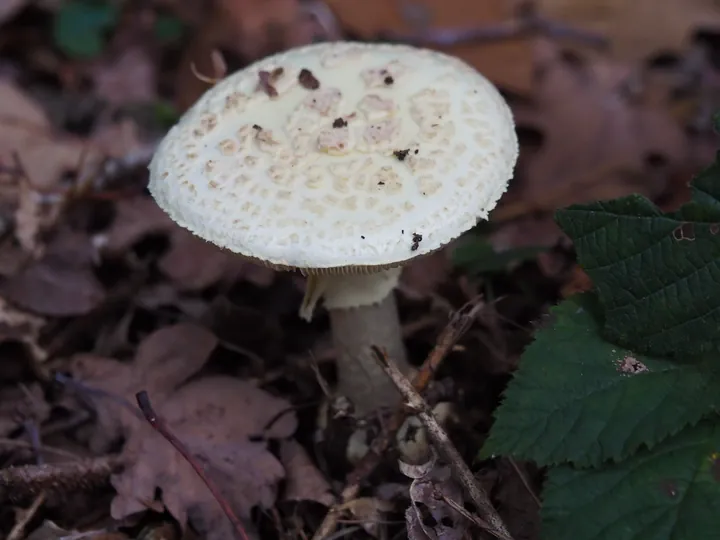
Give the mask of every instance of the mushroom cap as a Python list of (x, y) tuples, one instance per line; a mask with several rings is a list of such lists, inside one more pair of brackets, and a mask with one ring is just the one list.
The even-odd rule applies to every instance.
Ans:
[(506, 189), (519, 153), (511, 110), (493, 84), (465, 62), (440, 52), (405, 45), (329, 42), (295, 48), (261, 60), (227, 77), (206, 92), (167, 134), (150, 163), (149, 189), (158, 204), (176, 222), (207, 241), (278, 269), (300, 269), (307, 273), (357, 273), (397, 266), (410, 259), (438, 249), (486, 218)]

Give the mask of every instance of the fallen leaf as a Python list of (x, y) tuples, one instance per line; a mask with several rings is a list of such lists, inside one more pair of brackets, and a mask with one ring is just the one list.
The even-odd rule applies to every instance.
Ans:
[[(7, 81), (0, 81), (0, 163), (9, 167), (14, 164), (13, 153), (17, 153), (33, 188), (41, 192), (51, 188), (56, 188), (66, 173), (78, 173), (83, 177), (85, 171), (89, 171), (98, 166), (101, 156), (96, 149), (79, 138), (60, 135), (54, 131), (45, 113), (39, 105), (25, 95), (13, 84)], [(8, 180), (7, 175), (0, 174), (0, 180)]]
[[(200, 370), (217, 344), (217, 340), (207, 329), (188, 323), (180, 323), (175, 325), (161, 328), (148, 336), (140, 343), (133, 362), (123, 362), (90, 354), (78, 354), (71, 360), (70, 371), (81, 384), (105, 392), (106, 396), (94, 396), (80, 389), (83, 396), (92, 399), (96, 410), (97, 420), (90, 436), (90, 445), (93, 450), (103, 451), (122, 435), (137, 427), (138, 420), (134, 405), (135, 393), (146, 389), (154, 399), (159, 402), (169, 395), (179, 386)], [(123, 404), (123, 399), (130, 408)]]
[(561, 295), (563, 298), (567, 298), (576, 294), (586, 292), (592, 289), (593, 284), (590, 278), (584, 270), (577, 264), (572, 267), (570, 280), (561, 288)]
[(23, 8), (28, 2), (28, 0), (4, 0), (0, 5), (0, 24), (1, 24), (9, 20)]
[(106, 45), (106, 33), (117, 23), (120, 12), (119, 6), (112, 3), (96, 3), (85, 0), (66, 0), (61, 4), (58, 12), (53, 20), (53, 35), (56, 45), (68, 56), (85, 59), (99, 55)]
[(442, 496), (454, 502), (459, 506), (463, 507), (463, 496), (462, 489), (452, 477), (450, 467), (438, 465), (433, 457), (429, 462), (416, 465), (400, 462), (401, 471), (413, 480), (409, 489), (411, 504), (405, 514), (407, 526), (413, 540), (461, 540), (465, 537), (469, 523), (466, 518), (462, 516), (444, 500)]
[(157, 86), (155, 65), (151, 60), (147, 51), (142, 46), (132, 46), (123, 50), (115, 57), (108, 58), (96, 65), (92, 71), (92, 77), (97, 95), (111, 105), (119, 106), (131, 103), (150, 102), (156, 100), (156, 86)]
[[(411, 11), (418, 13), (418, 19), (426, 19), (429, 27), (434, 28), (465, 30), (486, 27), (494, 27), (509, 22), (514, 14), (512, 3), (501, 0), (485, 0), (481, 2), (469, 2), (465, 0), (425, 0), (421, 2), (402, 0), (366, 0), (362, 2), (351, 0), (326, 0), (343, 28), (365, 39), (376, 39), (380, 33), (390, 31), (404, 33), (411, 33), (418, 30), (413, 26)], [(534, 62), (531, 41), (522, 37), (488, 42), (472, 42), (436, 48), (465, 60), (496, 84), (520, 94), (531, 94), (533, 90), (532, 72)], [(423, 25), (419, 20), (418, 27)]]
[(224, 250), (213, 244), (203, 240), (186, 230), (176, 226), (172, 232), (170, 249), (160, 260), (158, 264), (159, 269), (182, 291), (198, 291), (206, 288), (222, 280), (230, 281), (240, 275), (246, 263), (240, 256)]
[[(212, 85), (199, 79), (193, 72), (209, 75), (213, 74), (213, 51), (218, 50), (228, 51), (241, 59), (241, 64), (245, 64), (261, 57), (293, 47), (311, 43), (313, 39), (327, 32), (314, 18), (307, 16), (307, 11), (298, 0), (217, 0), (214, 9), (208, 12), (189, 41), (177, 73), (176, 86), (179, 90), (176, 97), (176, 104), (180, 110), (186, 110)], [(326, 36), (333, 40), (341, 36)]]
[[(295, 430), (298, 424), (293, 412), (281, 416), (265, 431), (276, 415), (290, 406), (287, 401), (273, 396), (249, 382), (224, 376), (214, 376), (197, 380), (177, 390), (168, 400), (157, 406), (157, 411), (174, 433), (200, 461), (241, 518), (248, 518), (253, 507), (269, 508), (275, 503), (278, 483), (285, 475), (282, 464), (270, 453), (264, 440), (254, 442), (249, 439), (265, 433), (266, 438), (288, 438)], [(161, 489), (164, 506), (183, 526), (189, 522), (204, 536), (211, 538), (234, 538), (229, 522), (201, 479), (169, 442), (147, 425), (137, 425), (123, 451), (123, 458), (128, 465), (122, 474), (113, 476), (111, 481), (117, 492), (111, 506), (112, 518), (120, 519), (146, 509), (155, 497), (156, 490)]]
[(25, 344), (35, 360), (39, 362), (44, 361), (47, 356), (46, 351), (39, 345), (38, 341), (40, 332), (46, 322), (43, 318), (27, 313), (12, 306), (4, 299), (0, 296), (0, 343), (5, 341), (12, 340), (19, 341)]
[(50, 417), (51, 408), (45, 398), (42, 387), (37, 383), (31, 383), (23, 389), (20, 385), (0, 389), (0, 436), (5, 437), (22, 425), (27, 420), (37, 427)]
[[(538, 538), (540, 526), (539, 506), (535, 499), (523, 482), (519, 474), (507, 459), (502, 459), (497, 461), (500, 476), (496, 496), (499, 504), (498, 510), (508, 527), (510, 533), (515, 540), (534, 540)], [(532, 479), (528, 473), (530, 466), (526, 466), (520, 461), (518, 468), (532, 486)]]
[(264, 272), (256, 268), (238, 255), (221, 249), (213, 244), (203, 240), (175, 224), (163, 210), (149, 197), (140, 196), (119, 201), (116, 207), (116, 216), (110, 228), (102, 234), (103, 252), (112, 255), (122, 255), (139, 241), (150, 234), (166, 234), (170, 239), (170, 248), (159, 260), (158, 267), (181, 291), (199, 291), (225, 279), (230, 281), (247, 273), (249, 278), (262, 281), (270, 278), (274, 274), (269, 270)]
[(85, 540), (129, 540), (128, 536), (118, 531), (107, 530), (85, 531), (69, 530), (62, 528), (50, 520), (45, 520), (42, 524), (31, 532), (26, 538), (26, 540), (66, 540), (70, 538), (82, 538)]
[(113, 255), (120, 255), (132, 248), (134, 244), (150, 234), (165, 233), (169, 234), (176, 226), (167, 214), (159, 208), (152, 198), (143, 196), (138, 196), (131, 198), (119, 200), (115, 207), (116, 215), (111, 227), (101, 235), (103, 239), (101, 243), (103, 252)]
[(279, 456), (286, 473), (286, 484), (283, 499), (289, 501), (314, 501), (328, 507), (332, 505), (335, 499), (331, 491), (331, 487), (325, 478), (311, 460), (304, 448), (296, 440), (286, 440), (281, 442)]
[[(665, 110), (641, 104), (633, 104), (618, 82), (626, 79), (631, 71), (623, 65), (606, 63), (601, 69), (590, 62), (564, 57), (556, 46), (546, 42), (539, 48), (541, 76), (534, 103), (514, 105), (514, 114), (518, 127), (539, 130), (543, 139), (540, 149), (524, 157), (519, 165), (519, 179), (511, 185), (511, 190), (493, 215), (494, 219), (506, 220), (535, 211), (548, 211), (577, 202), (613, 198), (630, 193), (640, 193), (654, 198), (666, 188), (664, 171), (669, 171), (683, 162), (687, 151), (687, 142), (683, 131)], [(656, 161), (660, 166), (659, 171), (655, 169)]]
[(506, 251), (511, 249), (541, 247), (549, 248), (557, 244), (564, 235), (560, 229), (550, 216), (535, 217), (531, 216), (508, 223), (502, 223), (495, 232), (489, 235), (489, 241), (495, 251), (500, 252)]
[(665, 0), (660, 4), (655, 0), (637, 0), (630, 2), (618, 0), (538, 0), (538, 8), (543, 15), (571, 25), (603, 34), (611, 44), (611, 52), (616, 59), (632, 62), (639, 61), (658, 52), (680, 52), (688, 47), (694, 29), (720, 26), (720, 11), (716, 0)]
[(130, 155), (139, 155), (147, 153), (147, 143), (143, 143), (140, 139), (139, 129), (137, 124), (132, 118), (124, 118), (117, 122), (101, 126), (93, 133), (91, 139), (108, 157), (116, 159), (123, 159)]
[(10, 277), (0, 285), (0, 294), (7, 300), (25, 310), (42, 315), (56, 317), (63, 317), (87, 314), (100, 304), (105, 298), (105, 291), (93, 273), (93, 248), (88, 237), (77, 233), (66, 232), (57, 236), (40, 259), (31, 263), (16, 275)]
[(401, 278), (402, 282), (418, 293), (424, 295), (430, 295), (445, 281), (452, 270), (452, 266), (446, 250), (440, 250), (423, 257), (414, 259), (404, 266)]

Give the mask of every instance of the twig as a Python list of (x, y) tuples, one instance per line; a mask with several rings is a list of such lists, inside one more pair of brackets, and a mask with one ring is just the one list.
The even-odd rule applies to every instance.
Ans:
[(488, 523), (488, 531), (500, 538), (507, 540), (512, 539), (502, 519), (494, 508), (488, 496), (477, 482), (472, 472), (459, 453), (446, 433), (436, 420), (426, 402), (388, 356), (377, 347), (372, 347), (373, 352), (379, 365), (391, 379), (405, 399), (408, 406), (415, 412), (425, 428), (436, 449), (446, 460), (481, 515)]
[(519, 477), (524, 486), (536, 504), (539, 509), (542, 505), (539, 498), (533, 489), (528, 480), (526, 476), (520, 468), (514, 458), (508, 457), (507, 459)]
[(47, 496), (58, 495), (62, 496), (80, 491), (89, 491), (106, 485), (110, 476), (120, 462), (118, 456), (104, 456), (104, 457), (54, 464), (18, 466), (0, 470), (0, 503), (8, 502), (17, 503), (36, 497), (42, 492), (46, 492)]
[(58, 372), (54, 374), (54, 379), (61, 384), (74, 391), (77, 397), (85, 400), (88, 406), (94, 410), (95, 406), (92, 402), (92, 396), (97, 397), (111, 401), (121, 406), (142, 421), (146, 418), (124, 397), (102, 389), (87, 384)]
[(609, 40), (603, 35), (566, 25), (546, 18), (540, 15), (531, 3), (527, 3), (518, 10), (516, 17), (512, 20), (494, 25), (486, 25), (470, 28), (435, 28), (421, 27), (419, 31), (404, 33), (390, 32), (385, 36), (393, 40), (405, 42), (417, 45), (448, 46), (469, 43), (488, 43), (522, 37), (538, 35), (556, 39), (572, 39), (600, 49), (608, 47)]
[(30, 507), (24, 512), (22, 516), (13, 527), (8, 535), (6, 540), (20, 540), (23, 536), (28, 523), (31, 521), (46, 499), (46, 494), (43, 490), (35, 499)]
[[(395, 435), (409, 413), (403, 408), (399, 408), (393, 415), (382, 435), (373, 440), (369, 451), (360, 461), (347, 478), (346, 485), (341, 494), (339, 503), (329, 510), (320, 526), (314, 535), (313, 540), (324, 540), (335, 531), (344, 505), (357, 497), (363, 482), (377, 467)], [(485, 305), (480, 296), (460, 308), (452, 317), (437, 339), (436, 344), (413, 379), (413, 386), (418, 393), (424, 392), (444, 359), (450, 351), (452, 347), (472, 323), (478, 313)]]
[(40, 465), (44, 464), (44, 458), (42, 454), (42, 447), (39, 429), (33, 421), (27, 420), (23, 422), (23, 428), (28, 436), (34, 455), (36, 464)]
[(213, 481), (208, 477), (203, 468), (187, 448), (182, 441), (179, 440), (169, 428), (163, 419), (158, 416), (153, 409), (150, 400), (146, 391), (141, 391), (136, 394), (136, 399), (139, 407), (148, 423), (174, 447), (190, 465), (201, 479), (206, 485), (234, 527), (239, 537), (243, 540), (250, 540), (241, 521), (235, 514), (226, 498), (222, 494)]
[(443, 493), (440, 489), (435, 489), (433, 493), (436, 498), (443, 500), (446, 504), (465, 518), (483, 530), (487, 530), (491, 527), (485, 521), (470, 512), (457, 502)]
[[(68, 458), (74, 460), (80, 460), (79, 456), (63, 449), (43, 445), (40, 449), (41, 452), (49, 454), (54, 454), (60, 457)], [(4, 446), (25, 449), (34, 450), (34, 446), (31, 442), (6, 438), (0, 438), (0, 447)]]

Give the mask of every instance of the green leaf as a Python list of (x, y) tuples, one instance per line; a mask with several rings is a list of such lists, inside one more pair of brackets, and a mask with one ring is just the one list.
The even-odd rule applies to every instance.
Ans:
[(557, 212), (556, 219), (563, 230), (573, 239), (580, 264), (593, 280), (604, 308), (606, 323), (604, 331), (607, 338), (619, 344), (647, 354), (679, 357), (711, 350), (720, 344), (720, 334), (717, 330), (720, 325), (720, 164), (716, 162), (693, 180), (693, 200), (674, 213), (663, 213), (653, 204), (641, 196), (630, 196), (611, 201), (572, 206)]
[(159, 14), (156, 18), (154, 26), (154, 34), (160, 41), (167, 42), (174, 42), (181, 38), (185, 30), (185, 26), (181, 20), (171, 15)]
[(54, 20), (53, 34), (56, 45), (68, 56), (80, 58), (90, 58), (101, 54), (105, 45), (104, 32), (116, 24), (119, 14), (117, 6), (107, 3), (100, 3), (89, 0), (70, 0), (63, 3), (61, 8)]
[(579, 470), (564, 466), (550, 470), (543, 498), (541, 539), (551, 540), (716, 540), (720, 534), (720, 424), (703, 423), (685, 430), (651, 450), (642, 450), (631, 458), (618, 464), (609, 464), (598, 470)]
[(541, 253), (548, 250), (543, 247), (528, 247), (513, 249), (497, 252), (485, 237), (474, 235), (469, 235), (460, 241), (451, 254), (451, 259), (454, 266), (458, 267), (471, 274), (490, 273), (498, 273), (503, 272), (513, 265), (533, 260)]
[[(547, 465), (569, 461), (579, 466), (596, 465), (608, 459), (620, 460), (643, 445), (651, 446), (717, 408), (720, 401), (720, 363), (713, 358), (682, 363), (639, 355), (604, 340), (602, 336), (600, 307), (595, 294), (586, 293), (565, 301), (551, 310), (555, 323), (536, 332), (536, 338), (522, 356), (518, 370), (506, 389), (503, 401), (496, 412), (496, 420), (480, 455), (484, 459), (496, 454), (509, 455)], [(625, 359), (633, 358), (648, 369), (633, 375), (622, 370)], [(643, 367), (629, 359), (628, 366)]]

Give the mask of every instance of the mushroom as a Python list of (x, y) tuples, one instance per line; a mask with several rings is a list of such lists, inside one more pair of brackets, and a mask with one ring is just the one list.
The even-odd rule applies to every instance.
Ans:
[[(339, 392), (353, 402), (358, 414), (398, 402), (399, 395), (370, 355), (370, 344), (383, 348), (407, 373), (408, 367), (393, 290), (404, 262), (439, 249), (486, 217), (506, 189), (517, 159), (518, 145), (511, 111), (497, 90), (484, 76), (457, 58), (442, 53), (405, 45), (332, 42), (299, 47), (261, 60), (228, 77), (209, 89), (166, 135), (150, 164), (149, 190), (159, 206), (176, 222), (205, 240), (257, 262), (280, 270), (298, 270), (309, 277), (300, 313), (308, 321), (321, 297), (329, 313), (338, 366)], [(275, 73), (270, 93), (260, 82)]]

